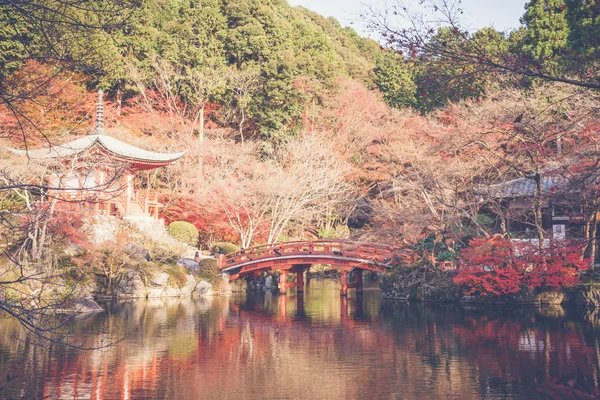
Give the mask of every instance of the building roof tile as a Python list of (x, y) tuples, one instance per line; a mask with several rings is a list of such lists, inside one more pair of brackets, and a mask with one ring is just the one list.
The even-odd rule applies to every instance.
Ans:
[[(486, 191), (489, 196), (493, 198), (505, 198), (528, 197), (534, 196), (536, 192), (536, 182), (534, 178), (530, 177), (524, 177), (488, 186)], [(542, 176), (542, 191), (544, 194), (548, 194), (566, 184), (567, 180), (565, 178), (558, 176)]]
[(185, 152), (175, 153), (161, 153), (148, 151), (126, 143), (106, 134), (98, 134), (94, 135), (89, 135), (64, 144), (42, 149), (27, 150), (9, 149), (12, 152), (19, 155), (24, 155), (32, 159), (43, 160), (72, 157), (97, 147), (99, 147), (112, 154), (134, 161), (141, 161), (165, 163), (174, 162), (185, 154)]

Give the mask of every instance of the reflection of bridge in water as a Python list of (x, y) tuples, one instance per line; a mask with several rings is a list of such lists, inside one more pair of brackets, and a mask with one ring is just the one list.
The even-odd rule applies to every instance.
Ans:
[[(340, 271), (341, 295), (346, 296), (348, 288), (356, 288), (357, 292), (362, 292), (363, 288), (362, 271), (368, 271), (383, 272), (389, 269), (393, 261), (404, 261), (412, 256), (405, 249), (403, 252), (391, 246), (372, 243), (363, 243), (340, 240), (317, 240), (313, 241), (297, 241), (256, 246), (226, 255), (218, 255), (218, 265), (221, 270), (230, 274), (230, 281), (246, 275), (257, 277), (262, 271), (275, 270), (279, 272), (279, 290), (281, 294), (286, 294), (287, 288), (296, 287), (299, 292), (304, 291), (304, 271), (309, 269), (313, 264), (324, 264)], [(296, 273), (296, 282), (287, 282), (287, 273)], [(355, 282), (348, 283), (348, 274), (354, 272)]]
[[(277, 312), (273, 314), (266, 314), (259, 309), (255, 309), (241, 308), (237, 306), (231, 306), (232, 310), (240, 315), (246, 313), (252, 313), (253, 319), (258, 321), (263, 320), (268, 321), (272, 324), (274, 323), (278, 326), (284, 325), (291, 326), (298, 325), (303, 325), (310, 321), (312, 329), (319, 328), (320, 323), (309, 319), (305, 311), (304, 296), (303, 292), (298, 292), (296, 296), (290, 296), (282, 295), (276, 296), (278, 304)], [(364, 312), (363, 295), (358, 292), (354, 299), (350, 299), (346, 296), (342, 296), (340, 302), (340, 328), (353, 328), (358, 324), (370, 324), (377, 320), (369, 317)], [(332, 330), (332, 323), (329, 321), (321, 325), (324, 330)], [(295, 310), (290, 311), (288, 305), (295, 303)], [(353, 307), (349, 306), (353, 302)]]

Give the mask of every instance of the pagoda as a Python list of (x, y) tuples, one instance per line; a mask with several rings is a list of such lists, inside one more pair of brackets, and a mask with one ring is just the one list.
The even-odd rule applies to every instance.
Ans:
[(157, 220), (160, 206), (156, 192), (135, 187), (135, 172), (150, 170), (169, 165), (183, 156), (185, 152), (171, 154), (148, 151), (126, 143), (111, 136), (104, 128), (103, 109), (103, 94), (101, 89), (98, 93), (97, 114), (95, 126), (86, 136), (64, 144), (41, 149), (24, 150), (8, 149), (13, 153), (25, 156), (34, 161), (48, 166), (52, 172), (48, 184), (49, 188), (46, 192), (47, 198), (56, 200), (56, 207), (67, 211), (77, 209), (92, 213), (122, 217), (129, 215), (148, 215)]

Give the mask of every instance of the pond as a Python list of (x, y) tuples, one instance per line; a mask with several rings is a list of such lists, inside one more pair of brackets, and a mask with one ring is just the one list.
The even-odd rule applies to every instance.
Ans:
[(55, 399), (437, 399), (577, 398), (577, 394), (592, 394), (599, 383), (600, 321), (597, 312), (556, 308), (471, 308), (455, 305), (405, 303), (383, 300), (377, 287), (373, 286), (358, 296), (351, 290), (347, 299), (339, 297), (339, 284), (331, 280), (310, 280), (304, 294), (299, 296), (293, 289), (285, 296), (264, 292), (210, 298), (138, 300), (102, 304), (108, 312), (77, 320), (73, 337), (90, 346), (126, 336), (123, 340), (107, 348), (83, 350), (60, 346), (37, 347), (14, 320), (0, 320), (0, 398)]

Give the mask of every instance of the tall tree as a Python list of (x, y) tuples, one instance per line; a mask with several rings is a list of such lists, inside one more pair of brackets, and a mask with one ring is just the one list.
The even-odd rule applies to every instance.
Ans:
[(561, 59), (567, 48), (570, 30), (567, 20), (567, 6), (563, 0), (532, 0), (525, 5), (526, 11), (522, 19), (526, 27), (526, 31), (522, 48), (523, 52), (532, 58), (532, 61), (538, 65), (541, 70), (556, 74), (561, 72)]
[(376, 81), (375, 82), (377, 86), (382, 93), (386, 102), (393, 107), (399, 108), (408, 107), (413, 107), (417, 105), (417, 86), (414, 80), (417, 70), (416, 66), (405, 60), (404, 57), (393, 52), (386, 52), (377, 59), (375, 70)]

